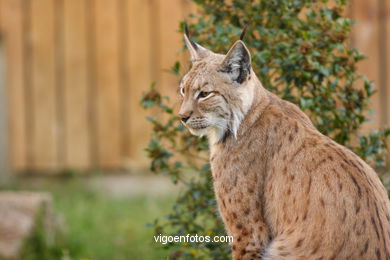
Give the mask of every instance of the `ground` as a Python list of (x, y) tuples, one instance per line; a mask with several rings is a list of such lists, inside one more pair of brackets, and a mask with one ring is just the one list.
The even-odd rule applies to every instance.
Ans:
[(167, 259), (168, 252), (164, 251), (160, 245), (155, 243), (153, 239), (153, 229), (146, 224), (153, 222), (156, 218), (160, 218), (168, 213), (179, 189), (169, 182), (168, 178), (159, 177), (148, 175), (97, 175), (86, 178), (74, 176), (57, 178), (51, 177), (34, 178), (30, 177), (19, 178), (14, 180), (6, 186), (0, 187), (0, 190), (8, 189), (17, 190), (44, 191), (50, 192), (54, 199), (54, 207), (59, 216), (59, 222), (63, 230), (62, 235), (56, 238), (54, 244), (49, 246), (44, 244), (38, 234), (31, 238), (23, 253), (23, 259), (29, 260), (64, 259), (79, 259), (88, 260), (111, 259), (115, 260), (130, 259), (135, 256), (139, 259)]

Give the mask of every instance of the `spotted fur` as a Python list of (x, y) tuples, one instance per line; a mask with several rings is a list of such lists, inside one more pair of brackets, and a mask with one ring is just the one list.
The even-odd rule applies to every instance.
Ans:
[(191, 41), (185, 36), (187, 44), (196, 44), (197, 48), (189, 48), (193, 62), (192, 68), (184, 77), (180, 86), (183, 98), (179, 114), (184, 123), (194, 135), (208, 135), (210, 144), (210, 158), (216, 198), (228, 234), (234, 237), (232, 248), (233, 259), (390, 259), (390, 204), (387, 193), (374, 170), (355, 154), (317, 131), (307, 116), (296, 106), (277, 97), (263, 88), (250, 66), (250, 54), (242, 41), (237, 41), (227, 55), (216, 54)]

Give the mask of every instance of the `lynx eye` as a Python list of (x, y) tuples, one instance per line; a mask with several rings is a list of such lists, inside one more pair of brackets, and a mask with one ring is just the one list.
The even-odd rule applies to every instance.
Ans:
[(199, 91), (198, 98), (205, 98), (211, 94), (211, 92), (201, 91), (200, 93)]

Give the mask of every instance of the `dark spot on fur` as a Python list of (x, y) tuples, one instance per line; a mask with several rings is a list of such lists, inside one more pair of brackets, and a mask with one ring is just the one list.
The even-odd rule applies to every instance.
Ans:
[(294, 127), (295, 133), (298, 133), (298, 126), (297, 122), (295, 122)]
[(290, 160), (291, 163), (296, 157), (306, 146), (305, 144), (302, 144), (296, 151), (293, 155)]
[(381, 258), (381, 254), (378, 248), (376, 250), (376, 256), (378, 260), (382, 259)]
[(299, 240), (298, 240), (295, 246), (295, 248), (299, 248), (301, 246), (304, 239), (303, 238)]
[(358, 184), (355, 177), (350, 173), (349, 174), (349, 175), (353, 182), (357, 190), (358, 196), (361, 197), (362, 195), (361, 188)]
[(368, 249), (369, 241), (367, 238), (367, 240), (362, 251), (360, 252), (360, 256), (362, 256), (367, 253)]
[(331, 190), (331, 185), (330, 184), (328, 175), (325, 174), (324, 176), (325, 182), (326, 185), (329, 190)]
[(294, 229), (289, 229), (286, 233), (287, 235), (291, 235), (294, 231)]
[(378, 240), (380, 240), (379, 232), (375, 221), (372, 215), (371, 217), (371, 222), (375, 230), (376, 234)]
[(313, 169), (310, 171), (314, 171), (318, 169), (322, 164), (326, 162), (326, 159), (323, 159), (316, 164), (315, 165)]
[(342, 222), (344, 223), (346, 219), (347, 215), (347, 210), (346, 212), (345, 206), (343, 210)]
[(312, 183), (312, 179), (310, 175), (309, 177), (308, 186), (306, 192), (308, 195), (310, 192)]
[(348, 171), (346, 166), (345, 163), (341, 162), (340, 165), (345, 171)]
[(375, 203), (375, 208), (377, 217), (379, 222), (380, 228), (383, 234), (383, 227), (381, 219), (379, 215), (379, 213), (377, 205)]
[(360, 210), (360, 205), (358, 201), (355, 201), (355, 214), (358, 214)]
[(316, 245), (312, 251), (311, 254), (313, 255), (317, 253), (320, 247), (320, 243), (316, 244)]
[(325, 202), (323, 198), (321, 196), (320, 201), (320, 203), (323, 208), (325, 208)]
[(336, 259), (336, 258), (340, 253), (342, 249), (343, 249), (345, 245), (345, 241), (343, 241), (341, 245), (337, 248), (334, 254), (331, 258), (332, 259)]

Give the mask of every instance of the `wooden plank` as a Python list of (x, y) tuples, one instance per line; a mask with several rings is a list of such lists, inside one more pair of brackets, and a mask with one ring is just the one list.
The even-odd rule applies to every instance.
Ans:
[(127, 160), (127, 156), (129, 153), (131, 145), (130, 144), (130, 133), (129, 129), (130, 125), (130, 121), (129, 100), (128, 100), (130, 88), (129, 81), (129, 74), (130, 72), (128, 55), (129, 39), (129, 34), (128, 28), (130, 20), (128, 10), (129, 1), (125, 0), (118, 0), (118, 40), (119, 44), (118, 46), (120, 55), (119, 57), (120, 91), (120, 98), (121, 122), (120, 126), (121, 130), (121, 160), (125, 165)]
[(2, 0), (0, 9), (1, 11), (0, 17), (1, 17), (2, 32), (5, 40), (6, 58), (6, 81), (7, 86), (6, 90), (7, 94), (9, 117), (8, 116), (9, 138), (9, 152), (10, 166), (13, 171), (20, 171), (25, 170), (27, 166), (26, 153), (26, 125), (24, 79), (24, 72), (23, 70), (25, 61), (23, 51), (24, 46), (23, 37), (23, 0)]
[(378, 54), (379, 58), (378, 61), (379, 65), (380, 89), (381, 116), (381, 126), (389, 125), (390, 121), (388, 120), (390, 115), (389, 110), (388, 101), (389, 95), (388, 91), (389, 77), (388, 51), (389, 51), (388, 33), (387, 28), (387, 20), (390, 20), (389, 16), (390, 16), (389, 4), (387, 0), (378, 0), (378, 6), (379, 10), (378, 12), (379, 32), (379, 36)]
[(65, 165), (65, 148), (66, 144), (64, 119), (65, 113), (65, 109), (64, 104), (65, 100), (64, 75), (64, 59), (65, 61), (64, 52), (64, 4), (65, 0), (53, 0), (54, 14), (54, 34), (55, 42), (54, 40), (55, 50), (55, 95), (56, 117), (56, 127), (57, 165), (57, 170), (63, 170)]
[(64, 3), (64, 78), (64, 104), (65, 148), (65, 168), (87, 169), (91, 167), (90, 154), (89, 133), (89, 129), (88, 125), (89, 121), (88, 92), (88, 76), (87, 68), (88, 64), (87, 57), (87, 26), (86, 13), (87, 4), (86, 0), (66, 0)]
[(95, 25), (95, 1), (87, 1), (87, 2), (86, 22), (87, 20), (87, 36), (86, 34), (87, 42), (87, 59), (88, 89), (88, 96), (89, 118), (88, 123), (89, 137), (90, 135), (89, 141), (90, 147), (89, 147), (91, 162), (91, 170), (98, 170), (98, 148), (97, 127), (97, 104), (96, 73), (96, 30), (98, 29)]
[(151, 22), (153, 18), (151, 9), (153, 6), (149, 1), (139, 0), (128, 1), (127, 10), (128, 16), (128, 49), (129, 79), (130, 89), (127, 96), (128, 102), (129, 118), (127, 130), (128, 129), (129, 142), (125, 145), (128, 147), (125, 154), (128, 159), (127, 164), (132, 169), (146, 167), (148, 162), (144, 150), (148, 143), (151, 127), (150, 123), (146, 121), (145, 117), (150, 113), (146, 111), (140, 106), (140, 101), (143, 93), (147, 92), (153, 79), (153, 66), (155, 59), (151, 50), (153, 45), (152, 39), (153, 35), (151, 35), (153, 30)]
[(369, 80), (375, 81), (375, 88), (378, 92), (371, 99), (371, 106), (373, 114), (368, 116), (371, 120), (363, 125), (363, 133), (373, 129), (378, 129), (380, 126), (380, 115), (381, 111), (380, 100), (380, 86), (381, 84), (379, 74), (379, 54), (378, 50), (379, 42), (379, 30), (378, 15), (379, 11), (378, 6), (378, 1), (360, 1), (354, 0), (351, 4), (353, 13), (351, 15), (354, 20), (358, 21), (358, 24), (354, 26), (352, 33), (352, 45), (369, 58), (366, 59), (358, 64), (358, 71), (362, 74), (367, 76)]
[(98, 148), (97, 152), (98, 166), (104, 169), (118, 169), (121, 165), (121, 143), (120, 137), (121, 133), (120, 124), (120, 89), (119, 66), (119, 51), (118, 34), (119, 30), (118, 21), (118, 1), (100, 0), (95, 0), (95, 33), (96, 55), (96, 80), (97, 130)]
[(160, 87), (162, 94), (173, 98), (177, 97), (178, 77), (163, 70), (168, 70), (173, 66), (176, 61), (180, 60), (181, 56), (180, 50), (182, 47), (182, 35), (178, 32), (179, 26), (179, 22), (184, 19), (184, 14), (183, 10), (184, 0), (172, 0), (169, 5), (162, 1), (159, 1), (159, 42), (160, 54), (159, 61), (160, 61), (159, 66), (158, 86)]
[[(385, 103), (382, 107), (384, 107), (382, 109), (387, 111), (387, 118), (385, 118), (385, 123), (387, 127), (390, 127), (390, 72), (389, 74), (390, 68), (390, 1), (388, 0), (381, 0), (384, 1), (384, 15), (383, 13), (384, 19), (384, 27), (385, 33), (384, 46), (386, 49), (386, 58), (384, 66), (386, 66), (387, 67), (383, 68), (383, 73), (385, 74), (386, 78), (386, 84), (383, 86), (386, 90)], [(387, 165), (389, 165), (390, 167), (390, 136), (387, 143), (388, 145), (388, 156)]]
[(54, 12), (54, 0), (42, 0), (38, 1), (31, 1), (31, 59), (32, 57), (31, 67), (32, 87), (31, 91), (33, 100), (32, 115), (33, 123), (31, 128), (32, 134), (32, 168), (36, 170), (41, 170), (48, 171), (57, 170), (58, 162), (57, 137), (56, 102), (56, 82), (55, 43)]
[[(5, 77), (6, 75), (5, 68), (6, 64), (4, 42), (0, 42), (0, 184), (1, 184), (9, 180), (10, 176), (9, 155), (9, 142), (8, 135), (9, 137), (8, 116), (8, 106), (7, 95), (8, 97)], [(1, 16), (1, 10), (0, 13)]]

